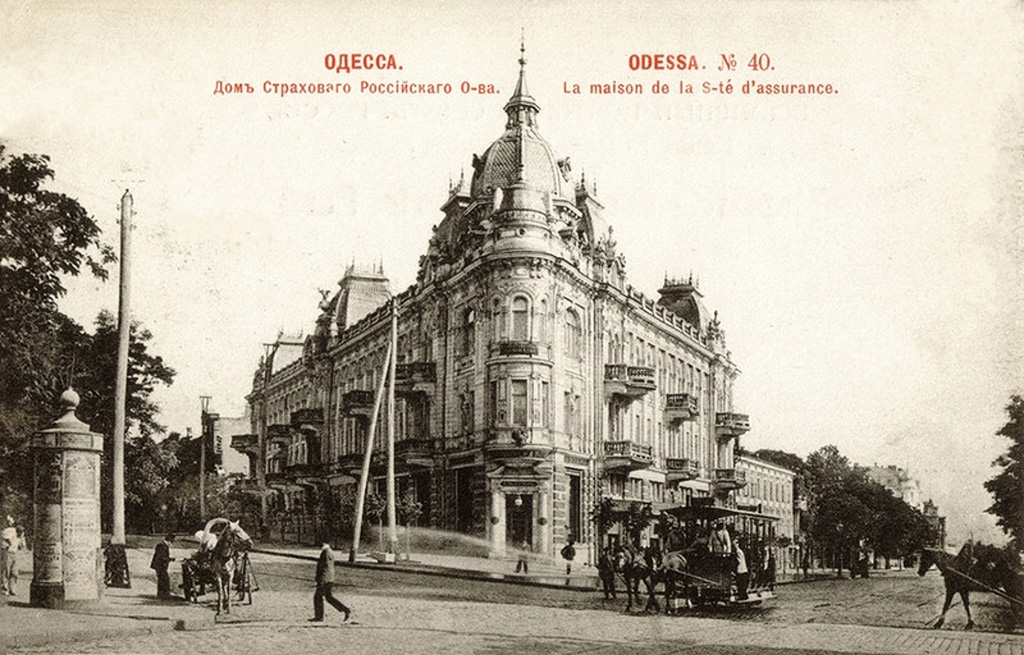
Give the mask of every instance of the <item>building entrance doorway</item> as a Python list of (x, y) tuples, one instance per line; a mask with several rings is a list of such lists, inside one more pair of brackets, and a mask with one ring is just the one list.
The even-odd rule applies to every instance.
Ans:
[(533, 496), (529, 494), (506, 494), (506, 515), (505, 519), (506, 527), (506, 543), (513, 548), (521, 549), (524, 542), (532, 547), (533, 539)]

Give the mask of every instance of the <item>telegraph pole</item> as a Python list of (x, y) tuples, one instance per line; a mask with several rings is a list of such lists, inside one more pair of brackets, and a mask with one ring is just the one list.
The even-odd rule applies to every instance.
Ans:
[(199, 499), (200, 515), (202, 520), (207, 520), (206, 511), (205, 479), (206, 471), (206, 446), (209, 418), (209, 408), (210, 396), (200, 396), (201, 404), (201, 419), (200, 452), (199, 489)]
[(388, 374), (388, 419), (387, 442), (387, 509), (389, 528), (388, 553), (397, 553), (397, 540), (395, 482), (394, 452), (395, 448), (395, 381), (397, 350), (397, 298), (392, 297), (392, 304), (389, 350), (393, 353), (389, 359)]
[(106, 558), (106, 577), (109, 586), (131, 587), (125, 549), (125, 508), (124, 459), (126, 420), (126, 396), (130, 325), (130, 273), (131, 221), (133, 214), (133, 198), (126, 188), (120, 203), (120, 235), (121, 239), (120, 262), (118, 336), (117, 366), (116, 370), (113, 438), (113, 458), (112, 465), (113, 499), (112, 534)]

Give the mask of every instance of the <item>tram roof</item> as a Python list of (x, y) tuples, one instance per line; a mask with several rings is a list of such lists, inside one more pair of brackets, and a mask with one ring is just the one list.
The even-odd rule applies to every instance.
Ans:
[(659, 512), (669, 514), (682, 521), (697, 520), (715, 520), (732, 517), (742, 517), (767, 521), (777, 521), (780, 517), (750, 511), (718, 506), (699, 506), (671, 505), (667, 504), (661, 506), (655, 505), (654, 509)]

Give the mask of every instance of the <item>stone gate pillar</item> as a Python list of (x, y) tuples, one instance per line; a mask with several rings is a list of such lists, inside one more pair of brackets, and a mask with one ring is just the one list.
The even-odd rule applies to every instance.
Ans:
[(34, 435), (31, 443), (34, 462), (34, 542), (33, 555), (34, 569), (30, 592), (30, 604), (37, 607), (60, 608), (70, 604), (100, 600), (103, 588), (100, 525), (100, 459), (103, 437), (93, 432), (74, 415), (80, 398), (71, 388), (60, 395), (64, 415), (47, 428)]

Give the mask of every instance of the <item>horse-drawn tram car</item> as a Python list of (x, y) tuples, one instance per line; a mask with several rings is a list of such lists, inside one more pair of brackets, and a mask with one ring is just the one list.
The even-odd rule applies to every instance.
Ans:
[[(667, 611), (714, 606), (740, 607), (758, 605), (767, 600), (775, 598), (775, 558), (771, 547), (775, 541), (775, 522), (779, 518), (752, 511), (709, 505), (689, 505), (660, 508), (663, 524), (670, 525), (663, 530), (667, 554), (663, 566)], [(672, 551), (680, 552), (685, 562), (682, 566), (669, 567)]]

